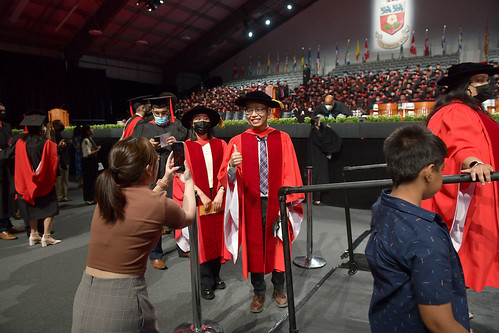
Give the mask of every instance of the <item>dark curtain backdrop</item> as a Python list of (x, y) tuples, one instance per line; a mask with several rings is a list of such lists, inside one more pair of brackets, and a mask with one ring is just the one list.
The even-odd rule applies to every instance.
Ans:
[(53, 108), (59, 108), (68, 105), (67, 92), (67, 87), (65, 78), (66, 72), (64, 60), (29, 55), (0, 52), (0, 100), (5, 106), (7, 110), (7, 120), (15, 128), (23, 118), (23, 114), (34, 108), (47, 111)]
[(71, 124), (86, 123), (114, 123), (118, 120), (127, 119), (130, 115), (127, 100), (134, 97), (151, 94), (156, 96), (163, 91), (176, 92), (176, 88), (123, 80), (111, 79), (107, 78), (105, 70), (81, 68), (72, 65), (68, 65), (64, 59), (58, 59), (0, 51), (0, 100), (7, 108), (7, 121), (17, 128), (25, 112), (35, 108), (46, 112), (53, 108), (65, 108), (69, 113)]
[(136, 97), (148, 95), (158, 96), (161, 92), (168, 91), (176, 93), (175, 87), (166, 88), (161, 85), (148, 84), (144, 83), (129, 81), (114, 79), (108, 79), (111, 98), (113, 109), (113, 113), (112, 113), (114, 122), (117, 120), (129, 119), (130, 115), (130, 108), (128, 100)]

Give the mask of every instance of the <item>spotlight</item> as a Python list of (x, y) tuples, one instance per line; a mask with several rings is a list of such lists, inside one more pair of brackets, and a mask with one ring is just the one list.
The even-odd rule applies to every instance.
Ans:
[(270, 25), (271, 22), (270, 19), (266, 19), (265, 23), (267, 26)]
[(294, 7), (290, 4), (288, 4), (287, 7), (288, 10), (290, 10)]
[(136, 5), (138, 6), (143, 2), (148, 11), (152, 11), (156, 9), (162, 4), (164, 3), (164, 0), (137, 0)]
[(248, 37), (252, 38), (253, 36), (253, 32), (251, 31), (248, 32)]

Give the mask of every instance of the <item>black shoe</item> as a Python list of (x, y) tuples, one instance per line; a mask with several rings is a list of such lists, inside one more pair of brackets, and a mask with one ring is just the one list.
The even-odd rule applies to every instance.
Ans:
[(201, 291), (201, 297), (207, 300), (211, 300), (215, 298), (215, 295), (213, 290), (205, 288), (204, 287)]
[(219, 289), (221, 290), (226, 288), (226, 285), (224, 281), (222, 280), (218, 280), (215, 284), (215, 289)]

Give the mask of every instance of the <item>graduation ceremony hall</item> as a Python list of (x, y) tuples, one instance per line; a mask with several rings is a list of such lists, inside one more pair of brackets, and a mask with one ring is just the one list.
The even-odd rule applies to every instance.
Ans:
[(62, 332), (81, 333), (141, 332), (256, 333), (460, 332), (499, 333), (499, 43), (498, 1), (494, 0), (467, 1), (387, 0), (15, 0), (0, 3), (0, 333)]

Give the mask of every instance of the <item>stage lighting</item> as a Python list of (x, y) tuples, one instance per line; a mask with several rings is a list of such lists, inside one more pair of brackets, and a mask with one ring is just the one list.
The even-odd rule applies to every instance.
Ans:
[(164, 0), (138, 0), (136, 4), (138, 6), (143, 2), (145, 5), (148, 11), (152, 11), (156, 9), (162, 4), (164, 3)]
[(248, 32), (248, 37), (252, 38), (253, 36), (253, 32), (251, 31)]
[(292, 4), (288, 4), (287, 7), (288, 10), (291, 10), (293, 8)]
[(266, 19), (265, 23), (267, 26), (270, 25), (271, 22), (270, 19)]

